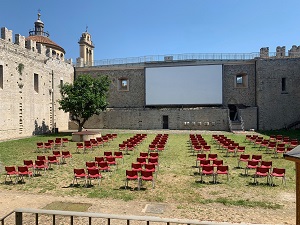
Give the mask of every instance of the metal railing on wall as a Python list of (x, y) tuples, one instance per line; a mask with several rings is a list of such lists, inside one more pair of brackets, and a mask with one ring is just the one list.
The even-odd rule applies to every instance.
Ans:
[[(181, 219), (163, 218), (151, 216), (137, 216), (123, 215), (109, 214), (99, 213), (79, 212), (67, 211), (51, 210), (33, 209), (23, 208), (19, 208), (10, 213), (4, 217), (0, 219), (1, 224), (5, 225), (5, 222), (10, 216), (15, 215), (15, 225), (23, 225), (24, 223), (25, 214), (30, 214), (33, 219), (30, 219), (30, 224), (34, 224), (39, 225), (39, 218), (43, 215), (49, 216), (52, 220), (52, 224), (55, 225), (56, 223), (56, 218), (60, 216), (65, 217), (69, 217), (69, 221), (68, 224), (73, 225), (74, 223), (74, 219), (78, 217), (83, 217), (89, 219), (87, 224), (92, 225), (94, 220), (99, 218), (105, 220), (107, 225), (113, 224), (117, 221), (126, 221), (128, 225), (130, 225), (131, 222), (138, 221), (138, 224), (142, 224), (149, 225), (154, 223), (156, 224), (164, 224), (168, 225), (175, 224), (200, 225), (216, 225), (220, 223), (207, 222), (203, 222), (196, 220)], [(230, 223), (221, 223), (225, 225)]]
[(179, 54), (161, 55), (155, 55), (135, 57), (121, 58), (110, 59), (96, 60), (93, 62), (93, 66), (117, 65), (131, 64), (144, 63), (158, 62), (171, 61), (176, 61), (199, 60), (250, 60), (260, 56), (260, 53), (187, 53), (183, 54)]

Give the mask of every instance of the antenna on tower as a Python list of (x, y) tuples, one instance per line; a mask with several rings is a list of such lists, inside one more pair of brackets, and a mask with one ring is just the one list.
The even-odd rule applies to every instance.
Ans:
[(86, 33), (88, 30), (88, 26), (86, 24)]

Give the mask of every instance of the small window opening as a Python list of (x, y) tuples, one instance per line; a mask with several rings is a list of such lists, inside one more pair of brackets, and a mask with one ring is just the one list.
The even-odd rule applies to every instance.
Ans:
[(119, 91), (128, 91), (129, 89), (129, 80), (124, 78), (117, 80), (119, 81), (118, 88)]
[(3, 89), (3, 65), (0, 65), (0, 88)]
[(286, 92), (286, 78), (282, 78), (281, 87), (282, 91), (281, 89), (282, 92)]
[(34, 74), (34, 89), (37, 94), (39, 91), (39, 79), (38, 74)]
[(247, 74), (239, 74), (235, 76), (235, 87), (238, 88), (247, 88), (248, 86), (248, 79)]

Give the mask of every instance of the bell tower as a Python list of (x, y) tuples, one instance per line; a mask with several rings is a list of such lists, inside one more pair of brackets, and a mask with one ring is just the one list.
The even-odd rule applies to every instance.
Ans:
[(94, 64), (94, 55), (93, 50), (94, 52), (94, 47), (93, 43), (91, 39), (91, 35), (88, 32), (86, 26), (86, 30), (82, 35), (78, 43), (79, 43), (80, 53), (80, 57), (83, 62), (83, 65), (86, 66), (93, 66)]

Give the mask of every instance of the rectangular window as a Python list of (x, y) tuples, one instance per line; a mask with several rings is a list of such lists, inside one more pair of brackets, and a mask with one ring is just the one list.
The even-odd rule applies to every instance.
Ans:
[(39, 91), (39, 79), (38, 74), (34, 74), (34, 89), (37, 94)]
[(3, 89), (3, 65), (0, 65), (0, 88)]
[(235, 75), (235, 87), (238, 88), (247, 88), (248, 86), (248, 78), (247, 74), (243, 73), (244, 74), (239, 74)]
[(128, 91), (129, 89), (129, 80), (125, 78), (122, 78), (118, 80), (118, 90), (121, 91)]
[(63, 81), (63, 79), (61, 79), (60, 82), (60, 88), (62, 88), (64, 84)]
[(282, 78), (281, 85), (282, 90), (280, 91), (285, 92), (286, 92), (286, 78)]

